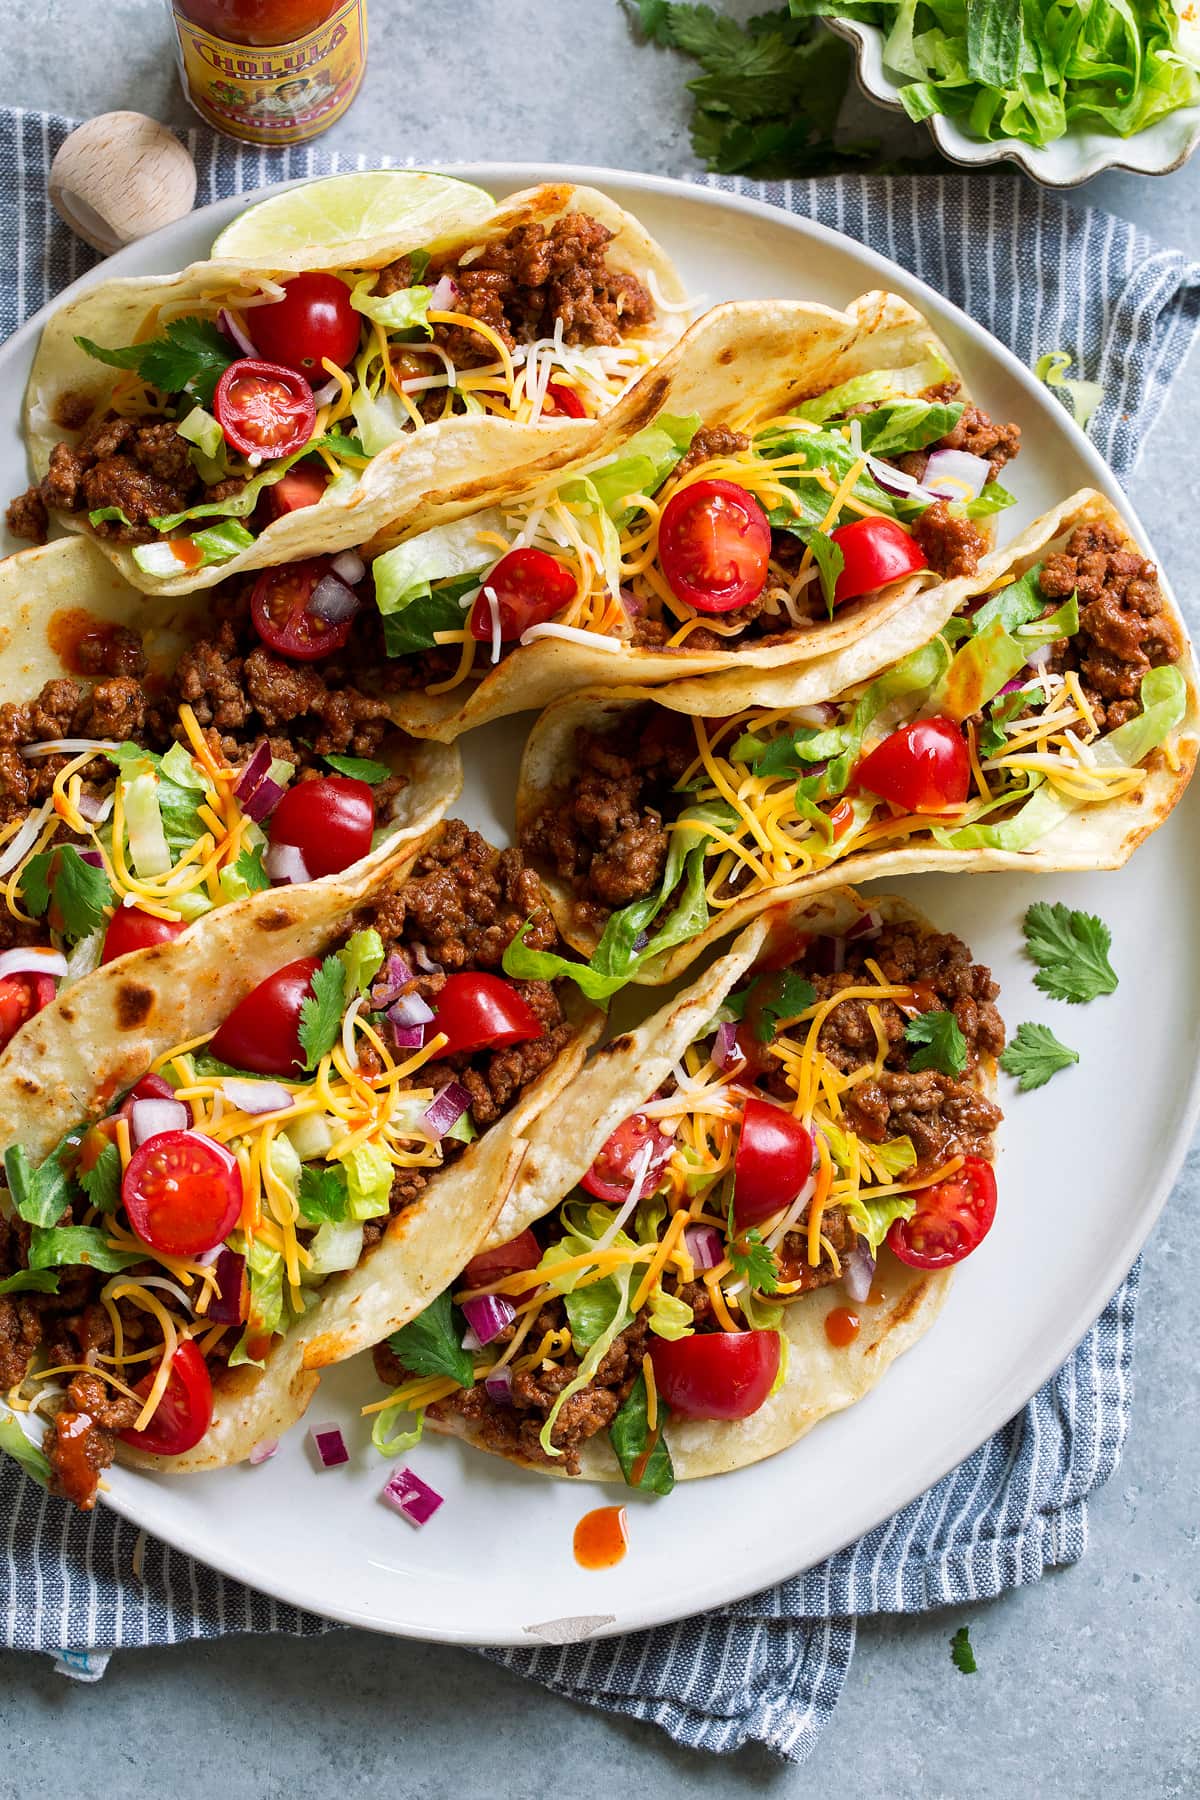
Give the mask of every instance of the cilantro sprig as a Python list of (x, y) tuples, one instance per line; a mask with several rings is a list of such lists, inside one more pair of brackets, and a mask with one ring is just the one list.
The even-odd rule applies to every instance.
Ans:
[(195, 395), (206, 408), (211, 405), (218, 380), (239, 353), (210, 320), (184, 316), (166, 325), (164, 336), (126, 347), (104, 347), (85, 337), (76, 337), (76, 343), (87, 355), (116, 368), (136, 371), (145, 382), (165, 396), (187, 390)]
[(1020, 1091), (1027, 1092), (1044, 1086), (1055, 1074), (1079, 1061), (1079, 1054), (1059, 1041), (1049, 1027), (1036, 1022), (1025, 1022), (1019, 1025), (1012, 1041), (999, 1058), (999, 1067), (1018, 1080)]
[(967, 1065), (967, 1048), (965, 1039), (953, 1012), (936, 1010), (916, 1015), (905, 1028), (904, 1037), (907, 1044), (919, 1046), (909, 1060), (909, 1071), (916, 1072), (931, 1069), (955, 1079), (963, 1074)]
[(1119, 981), (1108, 957), (1112, 933), (1099, 917), (1071, 908), (1062, 903), (1035, 902), (1026, 912), (1024, 924), (1027, 951), (1040, 970), (1034, 978), (1036, 987), (1052, 997), (1078, 1005), (1115, 991)]
[(73, 845), (67, 844), (48, 849), (29, 859), (21, 874), (22, 893), (28, 911), (38, 919), (52, 910), (49, 924), (70, 940), (76, 941), (99, 929), (105, 918), (105, 908), (114, 905), (113, 891), (104, 870), (87, 863)]
[(340, 958), (335, 954), (325, 958), (320, 968), (313, 974), (310, 984), (311, 992), (301, 1003), (298, 1039), (305, 1056), (304, 1068), (307, 1072), (316, 1069), (321, 1060), (332, 1048), (340, 1033), (345, 1004), (346, 970)]

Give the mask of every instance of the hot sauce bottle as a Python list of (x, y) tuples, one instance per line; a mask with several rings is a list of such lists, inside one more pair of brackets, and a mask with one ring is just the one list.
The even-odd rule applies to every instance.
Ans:
[(259, 145), (287, 145), (305, 142), (324, 131), (347, 111), (361, 84), (367, 56), (367, 0), (166, 0), (178, 38), (181, 77), (188, 100), (207, 123), (228, 134)]

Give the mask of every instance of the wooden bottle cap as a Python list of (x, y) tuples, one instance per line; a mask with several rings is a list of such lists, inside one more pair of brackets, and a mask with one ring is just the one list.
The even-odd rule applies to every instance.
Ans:
[(84, 123), (67, 137), (54, 158), (49, 177), (49, 197), (56, 210), (72, 230), (86, 242), (106, 255), (188, 213), (194, 203), (197, 175), (191, 156), (167, 126), (132, 110), (102, 114)]

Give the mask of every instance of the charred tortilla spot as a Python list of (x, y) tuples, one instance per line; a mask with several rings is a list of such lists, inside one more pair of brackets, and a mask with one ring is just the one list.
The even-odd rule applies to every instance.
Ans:
[(77, 1016), (72, 1008), (64, 1006), (60, 1008), (59, 1015), (63, 1022), (69, 1024), (74, 1023)]
[(632, 1034), (625, 1033), (603, 1044), (596, 1053), (597, 1058), (623, 1054), (634, 1047), (634, 1039)]
[(274, 933), (289, 928), (294, 921), (292, 915), (285, 906), (267, 910), (258, 915), (255, 922), (259, 929), (269, 933)]
[(57, 398), (52, 415), (54, 424), (65, 431), (75, 431), (81, 429), (88, 421), (94, 408), (94, 402), (91, 396), (75, 390), (69, 390)]
[(28, 1076), (18, 1075), (15, 1079), (15, 1084), (22, 1093), (31, 1096), (37, 1096), (43, 1091), (40, 1083)]
[(118, 1028), (126, 1031), (136, 1029), (149, 1019), (154, 1009), (155, 995), (152, 989), (127, 980), (119, 986), (116, 993), (116, 1016)]
[(723, 366), (727, 366), (735, 360), (736, 354), (735, 346), (728, 345), (718, 352), (716, 359), (719, 364)]

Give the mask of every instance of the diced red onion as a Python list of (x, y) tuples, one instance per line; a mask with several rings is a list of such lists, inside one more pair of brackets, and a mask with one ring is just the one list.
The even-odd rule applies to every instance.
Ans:
[(236, 799), (243, 804), (250, 798), (269, 771), (273, 761), (273, 755), (269, 741), (263, 740), (256, 748), (235, 786), (234, 793)]
[(283, 786), (270, 777), (262, 777), (252, 793), (242, 804), (243, 811), (257, 824), (263, 823), (278, 803), (284, 791)]
[(1027, 659), (1027, 667), (1040, 670), (1047, 666), (1051, 658), (1053, 646), (1047, 643), (1039, 646), (1032, 651)]
[(925, 471), (923, 485), (933, 495), (954, 500), (974, 499), (982, 490), (991, 472), (990, 465), (985, 458), (959, 449), (937, 449), (930, 454)]
[(414, 992), (401, 995), (387, 1010), (387, 1017), (394, 1025), (403, 1028), (419, 1025), (423, 1026), (434, 1020), (435, 1012), (420, 995)]
[(211, 1299), (205, 1317), (212, 1322), (230, 1325), (239, 1325), (245, 1322), (249, 1306), (249, 1292), (246, 1274), (246, 1259), (244, 1255), (223, 1247), (218, 1256), (216, 1264), (217, 1291)]
[(736, 1023), (726, 1020), (718, 1028), (713, 1047), (713, 1062), (724, 1072), (744, 1059), (738, 1050), (736, 1034)]
[(318, 408), (331, 403), (336, 399), (341, 391), (342, 383), (336, 378), (332, 378), (319, 388), (314, 389), (313, 396), (314, 404)]
[(241, 1111), (254, 1116), (290, 1109), (294, 1104), (293, 1095), (278, 1082), (249, 1080), (235, 1077), (224, 1077), (221, 1084), (223, 1093), (232, 1105)]
[(264, 868), (271, 882), (282, 884), (307, 882), (311, 878), (302, 853), (298, 846), (281, 843), (269, 845), (264, 858)]
[(82, 791), (79, 796), (78, 807), (80, 815), (90, 823), (101, 823), (108, 817), (113, 805), (113, 794), (102, 797)]
[(707, 1225), (693, 1225), (686, 1228), (684, 1234), (685, 1245), (697, 1271), (708, 1270), (716, 1267), (723, 1260), (724, 1250), (721, 1234), (715, 1227)]
[(424, 1526), (444, 1502), (444, 1497), (408, 1468), (394, 1470), (382, 1492), (382, 1498), (412, 1524), (417, 1527)]
[[(817, 703), (809, 705), (797, 705), (791, 709), (789, 716), (793, 722), (818, 727), (832, 723), (837, 718), (838, 708), (830, 703)], [(805, 765), (810, 770), (815, 765)]]
[(366, 564), (360, 555), (352, 549), (342, 552), (333, 558), (331, 566), (333, 573), (350, 587), (354, 587), (365, 578)]
[(103, 868), (103, 858), (99, 850), (93, 848), (89, 848), (79, 852), (81, 860), (93, 867)]
[(515, 1308), (505, 1296), (488, 1294), (462, 1302), (462, 1310), (471, 1330), (475, 1335), (477, 1347), (484, 1347), (512, 1322), (515, 1317)]
[(632, 948), (635, 954), (640, 952), (648, 944), (650, 935), (649, 931), (644, 929), (638, 933), (634, 941)]
[(421, 1024), (410, 1026), (393, 1026), (393, 1039), (396, 1047), (402, 1050), (416, 1050), (424, 1047), (425, 1037), (425, 1026)]
[(449, 275), (442, 275), (435, 284), (430, 295), (429, 308), (435, 311), (453, 311), (459, 296), (458, 286)]
[(316, 585), (305, 609), (310, 615), (327, 624), (340, 623), (353, 617), (362, 603), (354, 590), (336, 575), (331, 573), (324, 576)]
[(875, 1258), (864, 1245), (859, 1245), (842, 1263), (842, 1285), (849, 1298), (860, 1303), (866, 1301), (869, 1295), (876, 1265)]
[(419, 969), (425, 973), (442, 973), (442, 965), (430, 958), (424, 946), (418, 943), (412, 946), (413, 959)]
[(845, 933), (846, 940), (879, 936), (882, 926), (882, 914), (876, 909), (870, 909), (852, 924)]
[(505, 1405), (512, 1405), (512, 1373), (511, 1366), (507, 1364), (491, 1371), (484, 1379), (484, 1388), (490, 1399), (495, 1403)]
[(403, 989), (413, 982), (413, 974), (400, 952), (393, 951), (389, 955), (381, 973), (370, 991), (370, 1003), (373, 1010), (384, 1010), (399, 998)]
[(334, 1421), (312, 1426), (309, 1433), (322, 1467), (328, 1469), (347, 1463), (350, 1459), (342, 1432)]
[(641, 616), (645, 610), (645, 602), (628, 587), (622, 585), (619, 590), (619, 596), (624, 610), (628, 618), (635, 619)]
[(222, 308), (217, 315), (217, 329), (234, 342), (245, 357), (261, 360), (260, 353), (241, 325), (236, 320), (229, 310)]
[(166, 1132), (187, 1130), (191, 1122), (189, 1109), (180, 1101), (164, 1099), (142, 1099), (133, 1101), (130, 1112), (131, 1137), (135, 1148), (151, 1137)]
[(248, 1463), (254, 1467), (260, 1466), (273, 1458), (278, 1452), (280, 1447), (278, 1439), (269, 1439), (256, 1444), (249, 1454)]
[(435, 1140), (440, 1140), (470, 1107), (470, 1093), (459, 1083), (451, 1080), (436, 1096), (422, 1116), (422, 1124)]
[(878, 485), (888, 492), (908, 495), (921, 500), (931, 501), (936, 497), (915, 478), (886, 461), (868, 454), (865, 459), (867, 468)]
[(68, 973), (66, 956), (58, 951), (33, 947), (11, 949), (0, 954), (0, 978), (17, 973), (34, 973), (60, 979)]

